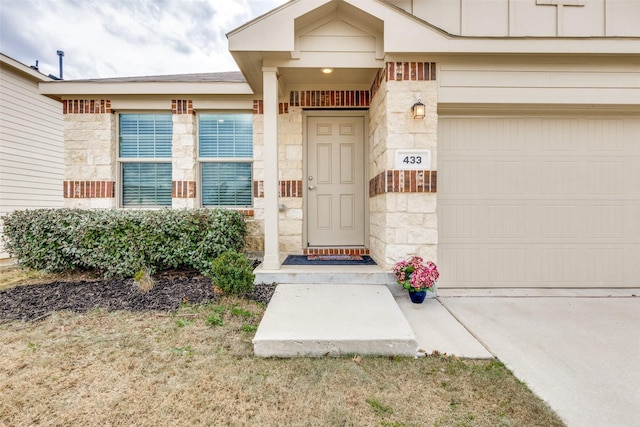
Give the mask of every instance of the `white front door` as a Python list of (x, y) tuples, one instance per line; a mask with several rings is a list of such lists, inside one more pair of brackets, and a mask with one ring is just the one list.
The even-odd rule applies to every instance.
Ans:
[(364, 246), (365, 241), (364, 176), (364, 117), (360, 116), (331, 117), (327, 116), (310, 116), (307, 120), (307, 141), (308, 145), (307, 156), (307, 234), (309, 246)]

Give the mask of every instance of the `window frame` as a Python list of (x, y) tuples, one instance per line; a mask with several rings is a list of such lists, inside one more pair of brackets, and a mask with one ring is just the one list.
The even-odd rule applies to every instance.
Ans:
[[(254, 148), (255, 134), (253, 120), (253, 112), (249, 110), (207, 110), (198, 112), (197, 117), (196, 148), (196, 157), (198, 184), (199, 189), (198, 194), (198, 206), (202, 208), (211, 209), (217, 208), (242, 210), (253, 208), (255, 195), (253, 186), (255, 157), (254, 156)], [(249, 117), (251, 122), (251, 157), (212, 157), (200, 155), (201, 141), (201, 123), (202, 115), (245, 115)], [(249, 188), (250, 192), (250, 203), (246, 205), (204, 205), (203, 198), (204, 191), (203, 172), (203, 164), (216, 163), (221, 164), (238, 163), (249, 164), (250, 168)]]
[(172, 208), (173, 203), (166, 205), (142, 206), (124, 206), (124, 164), (167, 164), (171, 165), (171, 177), (170, 192), (173, 181), (173, 153), (168, 157), (120, 157), (121, 145), (121, 116), (126, 115), (166, 115), (171, 116), (171, 148), (173, 151), (173, 113), (169, 110), (128, 110), (121, 112), (117, 112), (116, 129), (116, 148), (117, 178), (116, 193), (117, 207), (121, 209), (155, 210), (168, 208)]

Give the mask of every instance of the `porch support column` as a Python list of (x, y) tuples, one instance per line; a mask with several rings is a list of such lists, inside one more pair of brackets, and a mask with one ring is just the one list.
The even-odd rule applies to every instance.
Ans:
[(268, 270), (275, 270), (280, 269), (279, 242), (278, 177), (278, 132), (277, 128), (278, 110), (278, 90), (277, 67), (263, 67), (263, 95), (264, 117), (264, 231), (265, 235), (263, 269)]

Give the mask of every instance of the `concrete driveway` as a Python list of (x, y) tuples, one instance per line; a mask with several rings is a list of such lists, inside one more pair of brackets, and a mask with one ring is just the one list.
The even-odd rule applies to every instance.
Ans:
[(640, 426), (640, 296), (640, 289), (617, 290), (440, 290), (438, 300), (462, 326), (466, 328), (474, 338), (508, 367), (538, 395), (548, 403), (570, 427)]

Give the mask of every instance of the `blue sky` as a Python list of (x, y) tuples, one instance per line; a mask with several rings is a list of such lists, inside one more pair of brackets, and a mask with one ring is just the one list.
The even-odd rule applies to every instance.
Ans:
[(232, 58), (228, 53), (226, 33), (248, 21), (286, 2), (286, 0), (0, 0), (0, 52), (31, 67), (38, 59), (40, 71), (46, 74), (59, 75), (57, 50), (64, 51), (64, 80), (129, 76), (193, 73), (238, 70)]

